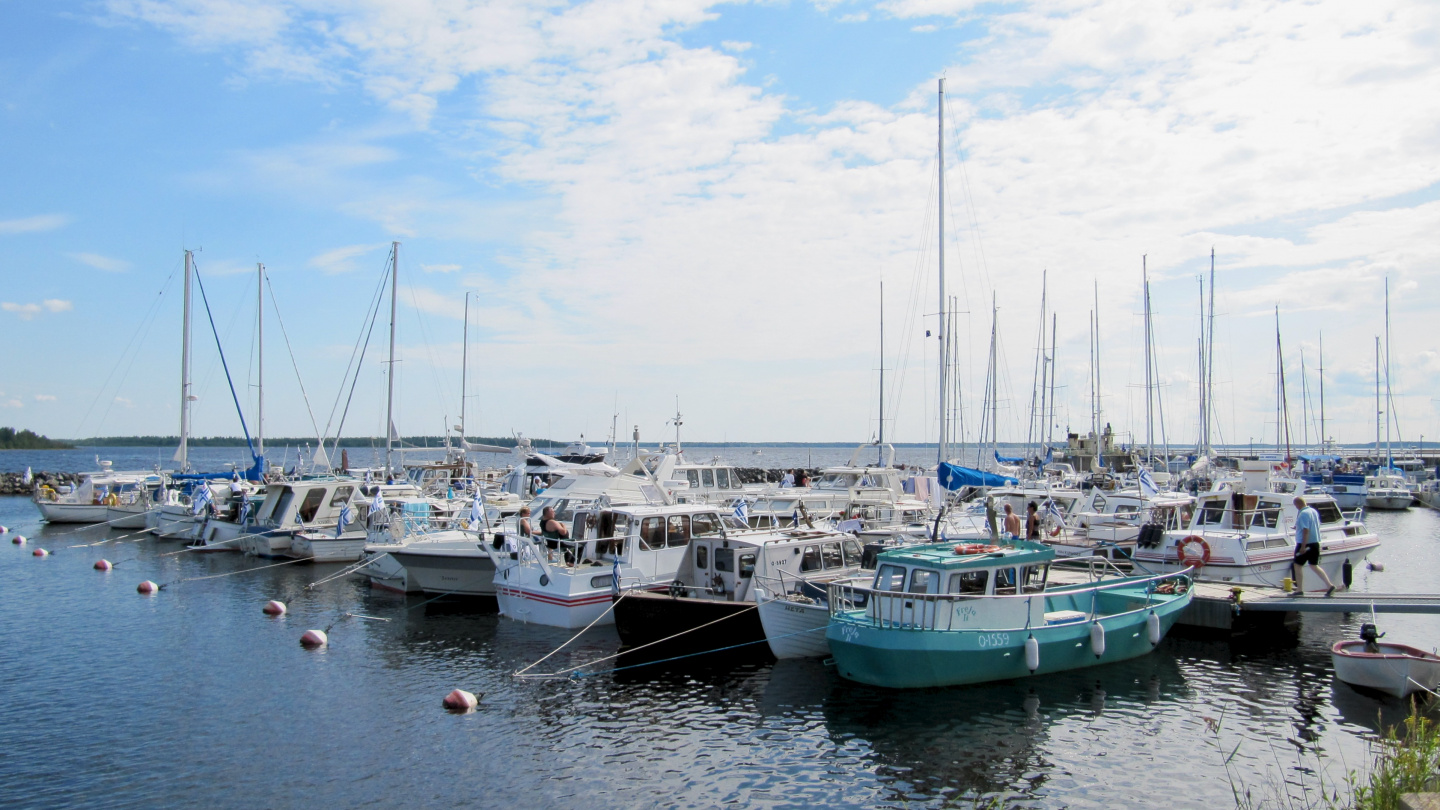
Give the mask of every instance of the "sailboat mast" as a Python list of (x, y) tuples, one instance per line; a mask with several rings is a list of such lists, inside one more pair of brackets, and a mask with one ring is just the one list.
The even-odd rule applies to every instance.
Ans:
[(1380, 390), (1380, 337), (1376, 335), (1375, 342), (1375, 396), (1377, 412), (1376, 417), (1375, 454), (1377, 465), (1380, 459), (1381, 416), (1383, 412), (1381, 407)]
[(1049, 412), (1046, 427), (1046, 445), (1053, 443), (1053, 427), (1055, 423), (1055, 389), (1057, 358), (1057, 339), (1056, 335), (1058, 324), (1058, 314), (1052, 314), (1051, 335), (1051, 344), (1049, 382), (1050, 386), (1049, 397)]
[(1393, 420), (1393, 404), (1391, 387), (1390, 344), (1390, 318), (1388, 288), (1388, 276), (1385, 280), (1385, 339), (1384, 350), (1385, 372), (1385, 428), (1387, 467), (1393, 468), (1393, 452), (1391, 442), (1391, 424)]
[(1215, 299), (1214, 295), (1215, 285), (1215, 251), (1212, 246), (1211, 258), (1208, 325), (1205, 331), (1206, 335), (1206, 343), (1205, 352), (1206, 368), (1204, 376), (1206, 389), (1205, 396), (1206, 409), (1204, 427), (1205, 447), (1207, 454), (1211, 447), (1211, 428), (1213, 405), (1213, 376)]
[(945, 203), (944, 180), (944, 77), (938, 81), (937, 147), (938, 151), (938, 222), (939, 244), (938, 252), (939, 264), (938, 277), (939, 325), (938, 344), (940, 348), (939, 396), (939, 429), (937, 453), (937, 470), (939, 464), (945, 462), (948, 455), (948, 407), (948, 380), (949, 344), (947, 338), (947, 299), (945, 289), (945, 226), (944, 207)]
[(182, 330), (181, 397), (180, 420), (180, 435), (179, 446), (174, 459), (179, 465), (178, 469), (182, 472), (188, 471), (188, 440), (190, 432), (191, 379), (190, 374), (192, 279), (193, 252), (187, 249), (184, 253), (184, 274)]
[(1324, 387), (1323, 344), (1323, 331), (1319, 336), (1319, 384), (1320, 406), (1320, 443), (1321, 453), (1327, 453), (1326, 446), (1327, 441), (1326, 430)]
[(1144, 344), (1146, 412), (1147, 462), (1153, 460), (1153, 416), (1152, 407), (1153, 399), (1151, 345), (1151, 320), (1150, 297), (1148, 279), (1148, 257), (1142, 254), (1142, 280), (1144, 304), (1143, 327), (1145, 331)]
[[(1277, 428), (1277, 446), (1283, 437), (1286, 450), (1285, 461), (1290, 462), (1292, 456), (1291, 449), (1290, 427), (1288, 420), (1288, 400), (1286, 387), (1278, 305), (1275, 309), (1276, 324), (1277, 367), (1278, 371)], [(1283, 426), (1283, 435), (1280, 433)]]
[(1205, 284), (1204, 276), (1197, 278), (1199, 285), (1199, 296), (1200, 332), (1197, 345), (1198, 381), (1198, 398), (1199, 410), (1197, 426), (1197, 456), (1206, 456), (1208, 448), (1206, 434), (1208, 428), (1206, 395), (1207, 391), (1205, 339), (1206, 335)]
[(464, 323), (462, 329), (462, 380), (460, 410), (459, 415), (460, 419), (462, 456), (466, 439), (466, 426), (465, 417), (467, 393), (468, 351), (468, 302), (470, 294), (467, 290), (465, 295), (464, 306)]
[(995, 298), (995, 294), (992, 290), (992, 317), (991, 356), (990, 360), (992, 380), (991, 403), (991, 422), (992, 456), (997, 458), (996, 464), (998, 465), (998, 355), (997, 347), (998, 333), (998, 308)]
[(264, 428), (263, 359), (264, 355), (263, 308), (263, 289), (264, 267), (262, 263), (257, 263), (257, 455), (264, 456)]
[(387, 480), (393, 473), (393, 444), (396, 433), (393, 420), (393, 401), (395, 369), (396, 322), (398, 282), (398, 256), (399, 242), (395, 240), (392, 244), (392, 260), (391, 277), (392, 281), (388, 371), (387, 380), (386, 468)]
[(1046, 361), (1045, 352), (1046, 347), (1045, 334), (1046, 326), (1045, 319), (1047, 302), (1046, 297), (1046, 281), (1047, 271), (1042, 271), (1042, 298), (1039, 325), (1039, 335), (1037, 344), (1035, 372), (1032, 378), (1032, 395), (1026, 441), (1026, 451), (1038, 453), (1039, 435), (1039, 427), (1042, 422), (1041, 415), (1044, 409)]
[[(885, 365), (884, 342), (884, 291), (883, 280), (881, 280), (879, 294), (879, 338), (880, 354), (879, 377), (879, 424), (877, 445), (883, 446), (885, 439), (884, 431), (885, 427), (885, 416), (884, 412), (885, 392), (884, 377)], [(883, 461), (881, 448), (877, 446), (877, 465)]]
[(1102, 448), (1098, 426), (1102, 420), (1101, 367), (1101, 358), (1098, 295), (1098, 278), (1094, 283), (1094, 331), (1094, 406), (1097, 446), (1097, 455), (1101, 455)]

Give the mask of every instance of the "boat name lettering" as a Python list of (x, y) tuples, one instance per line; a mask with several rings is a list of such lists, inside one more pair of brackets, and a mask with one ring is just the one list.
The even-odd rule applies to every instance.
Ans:
[(983, 633), (978, 636), (978, 645), (982, 648), (992, 648), (996, 647), (1009, 646), (1010, 642), (1010, 634), (1006, 633)]

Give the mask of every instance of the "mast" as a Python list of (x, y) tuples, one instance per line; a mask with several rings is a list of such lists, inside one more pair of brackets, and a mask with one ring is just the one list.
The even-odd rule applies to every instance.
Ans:
[(879, 378), (879, 427), (877, 445), (877, 465), (883, 461), (881, 447), (885, 441), (884, 432), (885, 419), (884, 412), (885, 391), (884, 382), (885, 361), (884, 346), (884, 290), (883, 278), (880, 282), (879, 301), (879, 333), (880, 355)]
[(173, 460), (178, 463), (180, 472), (188, 471), (188, 441), (190, 429), (191, 380), (190, 375), (191, 331), (191, 315), (193, 251), (184, 250), (183, 316), (182, 320), (181, 406), (180, 411), (180, 436), (179, 445)]
[(1094, 289), (1094, 378), (1094, 401), (1093, 405), (1096, 436), (1096, 448), (1097, 456), (1103, 456), (1103, 445), (1099, 431), (1099, 425), (1102, 420), (1101, 367), (1101, 358), (1098, 295), (1098, 279), (1093, 281)]
[(466, 427), (465, 416), (467, 393), (468, 347), (468, 302), (470, 293), (468, 290), (465, 295), (464, 308), (464, 324), (462, 328), (462, 381), (460, 410), (461, 454), (464, 455), (464, 449), (466, 438)]
[[(1096, 322), (1094, 310), (1091, 311), (1089, 324), (1090, 330), (1090, 362), (1089, 379), (1092, 417), (1092, 427), (1091, 436), (1094, 443), (1094, 448), (1097, 458), (1100, 454), (1100, 436), (1098, 426), (1096, 387), (1095, 361), (1096, 349)], [(1095, 470), (1095, 463), (1092, 459), (1091, 470)]]
[(398, 250), (400, 243), (395, 240), (392, 244), (392, 261), (391, 276), (392, 282), (388, 369), (387, 380), (387, 405), (386, 470), (387, 480), (393, 473), (393, 444), (396, 434), (393, 419), (394, 370), (395, 360), (397, 296), (398, 288)]
[(1308, 375), (1302, 343), (1300, 351), (1302, 398), (1302, 447), (1309, 448), (1308, 421), (1311, 413), (1308, 386)]
[(675, 427), (676, 435), (675, 447), (677, 455), (681, 452), (681, 442), (680, 429), (683, 424), (679, 406), (678, 395), (676, 395), (676, 404), (677, 410), (673, 422)]
[(1393, 420), (1393, 405), (1391, 388), (1390, 357), (1390, 318), (1388, 288), (1388, 276), (1385, 280), (1385, 339), (1384, 350), (1385, 372), (1385, 429), (1387, 468), (1393, 468), (1393, 453), (1391, 443), (1391, 424)]
[(995, 294), (992, 290), (992, 314), (991, 355), (990, 360), (992, 381), (991, 386), (991, 433), (992, 457), (996, 458), (996, 464), (998, 468), (998, 388), (997, 343), (998, 307), (995, 300)]
[(1057, 358), (1057, 340), (1058, 314), (1052, 314), (1051, 334), (1050, 374), (1049, 381), (1050, 386), (1049, 397), (1049, 413), (1046, 426), (1046, 444), (1050, 445), (1053, 441), (1053, 428), (1055, 421), (1054, 415), (1055, 407), (1055, 390)]
[(262, 263), (257, 263), (257, 455), (264, 456), (264, 418), (263, 373), (264, 342), (263, 337), (263, 287), (264, 267)]
[(1383, 411), (1381, 407), (1380, 390), (1380, 336), (1375, 337), (1375, 376), (1376, 424), (1375, 454), (1377, 466), (1380, 458), (1380, 442), (1381, 428), (1380, 421)]
[(1215, 307), (1214, 293), (1215, 287), (1215, 252), (1212, 246), (1211, 259), (1209, 299), (1209, 322), (1206, 331), (1207, 344), (1205, 354), (1207, 366), (1205, 375), (1206, 395), (1206, 419), (1204, 427), (1206, 449), (1208, 454), (1211, 448), (1211, 428), (1213, 404), (1214, 327)]
[(1152, 390), (1151, 317), (1147, 256), (1142, 253), (1142, 280), (1144, 304), (1143, 327), (1145, 331), (1144, 345), (1146, 410), (1147, 461), (1153, 462), (1153, 435)]
[[(1288, 400), (1286, 388), (1283, 355), (1283, 349), (1281, 340), (1280, 323), (1277, 304), (1275, 308), (1276, 328), (1277, 367), (1277, 446), (1283, 438), (1286, 451), (1285, 460), (1288, 464), (1291, 460), (1291, 448), (1290, 427), (1288, 421)], [(1281, 432), (1283, 426), (1283, 437)]]
[(938, 203), (939, 263), (938, 278), (940, 369), (939, 375), (939, 429), (937, 453), (937, 466), (946, 461), (948, 454), (948, 407), (948, 378), (949, 346), (947, 338), (947, 301), (945, 289), (945, 271), (944, 206), (945, 202), (944, 181), (944, 77), (938, 80), (937, 146), (938, 150)]
[(1026, 441), (1027, 452), (1035, 452), (1038, 456), (1039, 427), (1042, 423), (1045, 399), (1045, 377), (1047, 365), (1045, 354), (1045, 335), (1046, 326), (1045, 317), (1047, 304), (1046, 295), (1048, 270), (1043, 270), (1042, 275), (1042, 302), (1036, 356), (1035, 372), (1032, 377), (1032, 395)]
[(1325, 413), (1324, 386), (1323, 347), (1323, 331), (1319, 336), (1319, 384), (1320, 406), (1320, 443), (1321, 453), (1329, 453), (1326, 448), (1327, 444)]
[(1199, 410), (1197, 426), (1197, 441), (1196, 448), (1197, 456), (1206, 456), (1208, 448), (1206, 435), (1208, 426), (1206, 394), (1207, 390), (1205, 339), (1206, 335), (1205, 290), (1205, 281), (1203, 276), (1198, 276), (1199, 296), (1200, 332), (1197, 344), (1198, 382), (1198, 396)]

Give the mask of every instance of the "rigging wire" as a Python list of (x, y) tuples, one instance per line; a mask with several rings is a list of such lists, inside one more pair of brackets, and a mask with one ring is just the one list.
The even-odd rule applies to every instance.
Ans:
[[(179, 269), (174, 267), (152, 301), (145, 315), (137, 326), (125, 348), (121, 352), (119, 360), (111, 368), (90, 406), (76, 427), (75, 434), (78, 439), (82, 436), (82, 429), (107, 389), (116, 371), (125, 360), (126, 355), (134, 348), (136, 354), (131, 357), (120, 378), (121, 382), (126, 379), (135, 360), (139, 355), (139, 346), (143, 342), (154, 322), (164, 295)], [(104, 424), (115, 401), (112, 397), (100, 419), (100, 426)], [(119, 384), (117, 382), (116, 395), (118, 396)]]
[(268, 272), (263, 272), (264, 278), (269, 291), (273, 309), (282, 334), (297, 380), (309, 418), (318, 441), (323, 442), (308, 395), (304, 387), (299, 368), (278, 306), (278, 302)]

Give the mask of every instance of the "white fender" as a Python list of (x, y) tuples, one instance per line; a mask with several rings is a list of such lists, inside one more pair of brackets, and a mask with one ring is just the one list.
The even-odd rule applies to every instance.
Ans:
[(1090, 634), (1091, 648), (1097, 658), (1103, 657), (1105, 650), (1105, 633), (1104, 629), (1098, 621), (1091, 624)]
[(1149, 615), (1146, 622), (1149, 641), (1153, 646), (1158, 644), (1162, 638), (1161, 625), (1158, 615), (1152, 610)]
[(1040, 652), (1038, 640), (1031, 634), (1025, 642), (1025, 659), (1027, 667), (1032, 674), (1037, 670), (1040, 664)]

